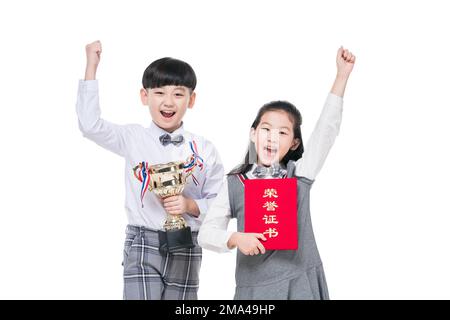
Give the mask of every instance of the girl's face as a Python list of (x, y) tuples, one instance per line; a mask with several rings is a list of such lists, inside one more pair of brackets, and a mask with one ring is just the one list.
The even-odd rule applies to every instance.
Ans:
[(260, 122), (256, 128), (257, 129), (251, 128), (251, 141), (255, 143), (258, 160), (258, 165), (270, 166), (281, 161), (288, 152), (290, 150), (295, 150), (299, 145), (299, 139), (295, 138), (294, 137), (293, 123), (285, 111), (266, 111), (262, 116)]

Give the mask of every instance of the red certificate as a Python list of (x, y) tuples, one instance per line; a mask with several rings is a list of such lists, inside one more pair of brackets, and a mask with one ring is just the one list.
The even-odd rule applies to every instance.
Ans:
[(298, 246), (297, 211), (297, 182), (296, 178), (285, 178), (283, 179), (247, 179), (244, 181), (245, 189), (245, 222), (244, 231), (254, 233), (263, 233), (268, 241), (261, 241), (266, 249), (271, 250), (296, 250)]

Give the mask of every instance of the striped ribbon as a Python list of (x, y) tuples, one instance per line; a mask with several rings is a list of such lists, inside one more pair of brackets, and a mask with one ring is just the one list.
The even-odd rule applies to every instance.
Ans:
[[(189, 142), (190, 147), (193, 154), (192, 154), (187, 162), (183, 167), (184, 168), (186, 173), (193, 172), (194, 168), (198, 166), (200, 168), (200, 172), (204, 167), (204, 161), (202, 157), (200, 157), (195, 140), (191, 141), (193, 142)], [(194, 174), (192, 174), (192, 178), (194, 182), (195, 185), (197, 186), (199, 183)]]
[(142, 208), (144, 207), (143, 202), (143, 200), (144, 196), (148, 189), (148, 187), (150, 183), (150, 176), (148, 172), (148, 163), (143, 161), (137, 166), (133, 169), (135, 177), (142, 183), (140, 196)]

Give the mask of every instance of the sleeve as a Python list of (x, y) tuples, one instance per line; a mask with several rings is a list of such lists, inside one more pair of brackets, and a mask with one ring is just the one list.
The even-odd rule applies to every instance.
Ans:
[(124, 157), (127, 150), (125, 148), (127, 144), (126, 137), (127, 126), (114, 124), (107, 121), (101, 118), (101, 113), (99, 104), (98, 81), (96, 80), (80, 80), (79, 83), (76, 108), (78, 119), (79, 128), (83, 135), (85, 137), (93, 141), (104, 148)]
[(321, 169), (325, 161), (330, 150), (334, 143), (335, 139), (339, 133), (340, 125), (342, 120), (343, 100), (340, 96), (330, 93), (327, 98), (319, 118), (305, 148), (302, 158), (297, 161), (296, 166), (295, 175), (299, 177), (305, 177), (311, 180), (314, 180)]
[(203, 220), (207, 212), (209, 207), (214, 200), (218, 193), (221, 187), (223, 180), (224, 174), (224, 170), (222, 162), (219, 154), (215, 147), (210, 142), (206, 142), (207, 144), (205, 149), (210, 151), (205, 153), (205, 179), (202, 188), (201, 195), (201, 199), (194, 199), (199, 209), (200, 214), (197, 218)]
[(228, 186), (226, 178), (217, 196), (211, 204), (199, 230), (198, 241), (200, 246), (206, 249), (221, 253), (232, 251), (228, 248), (227, 243), (230, 237), (235, 232), (227, 230), (228, 224), (231, 218), (231, 212), (228, 195)]

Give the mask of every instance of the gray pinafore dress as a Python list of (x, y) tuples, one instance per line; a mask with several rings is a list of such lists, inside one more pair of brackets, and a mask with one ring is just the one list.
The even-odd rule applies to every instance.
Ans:
[[(237, 249), (236, 272), (235, 276), (236, 282), (235, 300), (246, 300), (271, 299), (275, 300), (298, 299), (314, 299), (318, 300), (329, 299), (328, 291), (324, 272), (312, 229), (310, 210), (310, 191), (313, 181), (303, 177), (297, 177), (298, 238), (299, 242), (298, 250), (266, 250), (266, 253), (253, 256), (243, 254)], [(237, 228), (239, 232), (244, 232), (244, 186), (241, 179), (247, 177), (233, 174), (227, 177), (228, 183), (229, 198), (232, 218), (237, 218)], [(295, 163), (291, 160), (287, 166), (287, 177), (292, 177), (295, 170)]]

